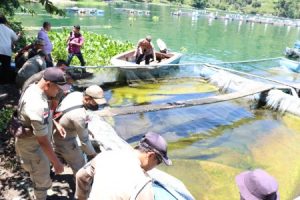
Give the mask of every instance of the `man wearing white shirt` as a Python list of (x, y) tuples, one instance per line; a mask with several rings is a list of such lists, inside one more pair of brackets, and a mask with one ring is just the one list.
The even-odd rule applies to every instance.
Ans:
[(12, 29), (8, 27), (6, 18), (2, 15), (0, 15), (0, 61), (1, 65), (0, 70), (0, 80), (5, 82), (9, 81), (11, 82), (15, 81), (9, 79), (13, 79), (10, 74), (11, 74), (10, 69), (11, 62), (12, 48), (13, 43), (14, 43), (19, 39), (19, 35), (16, 34)]

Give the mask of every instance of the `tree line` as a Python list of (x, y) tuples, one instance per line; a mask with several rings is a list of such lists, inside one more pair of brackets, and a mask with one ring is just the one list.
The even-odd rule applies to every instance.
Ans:
[(276, 16), (292, 18), (300, 18), (300, 0), (166, 0), (173, 3), (184, 4), (188, 4), (196, 8), (201, 9), (206, 9), (213, 8), (226, 11), (236, 11), (244, 13), (255, 14), (271, 14)]

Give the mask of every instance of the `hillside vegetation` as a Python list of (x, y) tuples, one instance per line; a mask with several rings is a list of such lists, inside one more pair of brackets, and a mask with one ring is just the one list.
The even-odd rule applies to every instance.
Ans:
[(201, 9), (217, 9), (227, 11), (239, 12), (253, 14), (266, 14), (278, 16), (283, 17), (296, 18), (300, 18), (300, 0), (135, 0), (142, 2), (163, 2), (181, 5), (189, 5)]

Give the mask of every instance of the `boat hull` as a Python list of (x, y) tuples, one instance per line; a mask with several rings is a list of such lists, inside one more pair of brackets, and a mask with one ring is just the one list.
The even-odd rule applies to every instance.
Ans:
[(163, 77), (167, 76), (176, 72), (180, 68), (177, 66), (172, 66), (172, 64), (178, 64), (183, 54), (174, 52), (166, 54), (158, 52), (156, 54), (157, 61), (153, 61), (146, 67), (143, 62), (139, 65), (135, 63), (134, 50), (131, 50), (115, 56), (111, 60), (111, 64), (119, 69), (120, 73), (120, 77), (124, 77), (128, 80), (144, 80)]

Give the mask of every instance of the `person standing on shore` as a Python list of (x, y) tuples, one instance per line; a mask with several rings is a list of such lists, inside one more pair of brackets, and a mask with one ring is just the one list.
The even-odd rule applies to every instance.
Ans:
[(46, 61), (45, 63), (46, 58), (46, 54), (41, 50), (39, 50), (36, 56), (33, 57), (26, 61), (22, 67), (18, 72), (16, 78), (16, 83), (17, 87), (21, 89), (26, 80), (35, 74), (46, 69)]
[(43, 49), (46, 54), (46, 65), (47, 67), (51, 67), (54, 66), (53, 63), (52, 56), (51, 58), (51, 53), (53, 49), (53, 45), (50, 40), (48, 34), (48, 33), (51, 29), (51, 25), (50, 22), (45, 22), (44, 21), (43, 26), (39, 32), (38, 33), (37, 37), (38, 39), (42, 39), (44, 41), (44, 45)]
[(0, 15), (0, 66), (0, 83), (12, 82), (16, 81), (14, 79), (15, 77), (15, 73), (10, 69), (11, 65), (12, 45), (19, 39), (21, 35), (19, 32), (18, 36), (12, 29), (8, 27), (8, 23), (7, 20), (4, 15)]
[(80, 26), (78, 25), (74, 26), (72, 33), (71, 31), (70, 34), (70, 35), (67, 41), (68, 48), (68, 52), (67, 65), (69, 66), (71, 62), (73, 57), (76, 56), (79, 60), (81, 64), (81, 66), (85, 66), (85, 62), (83, 56), (81, 52), (81, 49), (84, 43), (84, 38), (80, 32)]
[(76, 175), (76, 182), (75, 199), (81, 200), (116, 199), (155, 200), (151, 179), (146, 172), (154, 168), (163, 162), (167, 165), (173, 164), (167, 155), (167, 143), (161, 135), (153, 132), (147, 132), (144, 136), (133, 150), (111, 151), (105, 151), (100, 153), (93, 159), (78, 171)]
[[(34, 193), (37, 200), (46, 200), (47, 196), (47, 190), (51, 187), (52, 183), (50, 176), (50, 161), (52, 164), (57, 175), (64, 171), (64, 167), (54, 152), (51, 144), (52, 130), (53, 124), (52, 117), (52, 113), (50, 109), (49, 100), (50, 99), (56, 96), (62, 86), (63, 88), (66, 83), (65, 73), (58, 68), (52, 67), (46, 69), (41, 80), (37, 84), (33, 84), (28, 87), (20, 99), (18, 110), (18, 115), (23, 127), (31, 130), (22, 136), (16, 137), (15, 145), (17, 154), (24, 169), (29, 172), (31, 180), (33, 181)], [(57, 124), (55, 124), (57, 129), (62, 131), (63, 129)]]

